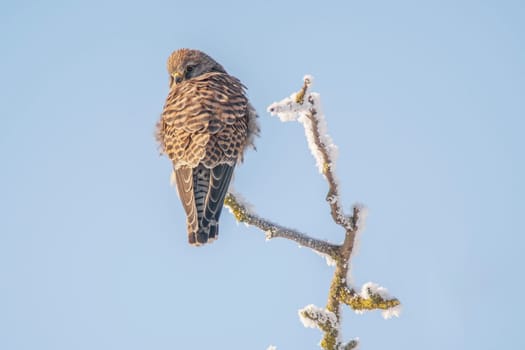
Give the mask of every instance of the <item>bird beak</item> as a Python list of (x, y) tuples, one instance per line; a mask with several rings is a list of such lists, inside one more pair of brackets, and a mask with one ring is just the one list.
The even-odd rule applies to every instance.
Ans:
[(176, 83), (174, 84), (180, 83), (183, 79), (183, 74), (179, 72), (176, 72), (172, 74), (173, 80)]

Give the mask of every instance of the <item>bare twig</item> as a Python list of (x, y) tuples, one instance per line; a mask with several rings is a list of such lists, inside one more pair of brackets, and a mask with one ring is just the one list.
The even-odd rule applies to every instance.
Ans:
[(337, 257), (339, 246), (320, 240), (311, 237), (298, 231), (288, 228), (282, 226), (260, 217), (249, 210), (242, 202), (238, 200), (236, 196), (230, 192), (227, 195), (225, 199), (225, 204), (230, 210), (235, 217), (237, 221), (259, 228), (265, 233), (267, 239), (278, 238), (284, 238), (292, 240), (303, 246), (314, 250), (322, 254), (328, 255), (332, 258)]

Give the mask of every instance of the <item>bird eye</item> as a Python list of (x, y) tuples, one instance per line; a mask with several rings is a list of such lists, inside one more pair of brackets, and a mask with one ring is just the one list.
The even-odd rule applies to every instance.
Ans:
[(186, 69), (187, 72), (192, 72), (194, 70), (194, 66), (187, 66)]

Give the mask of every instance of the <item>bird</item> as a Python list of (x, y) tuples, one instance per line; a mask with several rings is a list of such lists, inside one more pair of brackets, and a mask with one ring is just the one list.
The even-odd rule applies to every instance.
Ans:
[(167, 59), (167, 68), (169, 75), (169, 90), (160, 119), (156, 126), (156, 136), (161, 152), (171, 160), (173, 166), (172, 179), (175, 184), (186, 215), (186, 225), (189, 245), (200, 246), (213, 241), (219, 237), (219, 220), (225, 197), (230, 184), (235, 166), (243, 160), (245, 150), (250, 147), (255, 148), (254, 141), (260, 130), (257, 120), (258, 115), (246, 96), (246, 88), (239, 79), (227, 73), (223, 66), (202, 51), (184, 48), (176, 50)]

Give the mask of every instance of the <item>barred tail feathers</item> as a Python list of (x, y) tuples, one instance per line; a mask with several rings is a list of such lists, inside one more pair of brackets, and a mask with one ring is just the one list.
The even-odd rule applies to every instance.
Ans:
[(177, 169), (174, 169), (175, 179), (177, 190), (184, 209), (186, 213), (187, 220), (186, 218), (188, 237), (189, 244), (196, 244), (195, 235), (198, 231), (199, 221), (198, 214), (196, 208), (194, 192), (194, 180), (193, 169), (186, 167), (181, 167)]

